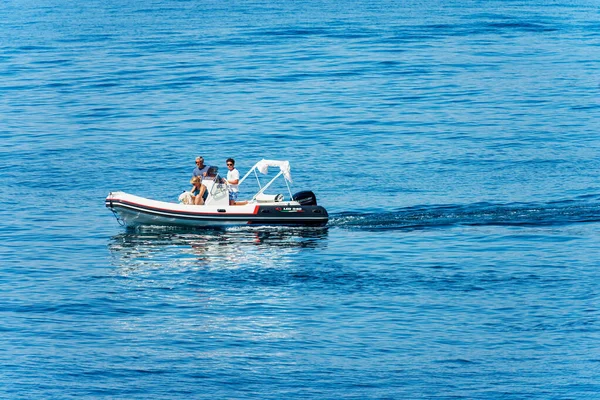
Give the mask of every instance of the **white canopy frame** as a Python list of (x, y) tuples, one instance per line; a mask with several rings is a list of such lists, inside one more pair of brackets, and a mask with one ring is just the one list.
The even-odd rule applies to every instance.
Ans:
[[(291, 183), (292, 179), (290, 171), (290, 165), (288, 161), (268, 160), (263, 159), (255, 164), (244, 176), (239, 182), (240, 186), (250, 174), (254, 173), (260, 190), (251, 198), (254, 200), (259, 196), (264, 193), (267, 188), (269, 188), (276, 179), (283, 175), (286, 186), (291, 200), (293, 197), (289, 183)], [(266, 184), (262, 187), (257, 171), (267, 175), (269, 167), (279, 167), (280, 171)]]

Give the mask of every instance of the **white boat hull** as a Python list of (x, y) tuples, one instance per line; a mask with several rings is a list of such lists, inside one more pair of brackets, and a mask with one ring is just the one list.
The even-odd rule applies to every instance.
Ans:
[(187, 205), (153, 200), (121, 192), (111, 192), (105, 200), (106, 207), (112, 210), (117, 218), (126, 226), (131, 227), (156, 225), (161, 226), (208, 227), (222, 227), (246, 225), (278, 225), (301, 226), (324, 226), (328, 220), (328, 213), (323, 207), (315, 205), (306, 206), (294, 201), (259, 203), (252, 203), (245, 205), (212, 206), (208, 205)]

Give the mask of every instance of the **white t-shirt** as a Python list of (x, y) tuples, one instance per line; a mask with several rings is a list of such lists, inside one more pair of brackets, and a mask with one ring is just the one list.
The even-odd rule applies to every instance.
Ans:
[[(233, 170), (229, 170), (227, 173), (227, 181), (239, 180), (239, 172), (238, 170), (234, 168)], [(237, 184), (231, 184), (230, 182), (229, 186), (229, 190), (232, 192), (238, 192), (239, 190), (239, 185)]]

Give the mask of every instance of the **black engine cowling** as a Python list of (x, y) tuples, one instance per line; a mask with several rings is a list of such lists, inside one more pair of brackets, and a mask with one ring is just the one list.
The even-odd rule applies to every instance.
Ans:
[(296, 201), (302, 205), (307, 206), (317, 205), (317, 201), (316, 196), (312, 191), (300, 191), (302, 192), (298, 192), (293, 195), (293, 200)]

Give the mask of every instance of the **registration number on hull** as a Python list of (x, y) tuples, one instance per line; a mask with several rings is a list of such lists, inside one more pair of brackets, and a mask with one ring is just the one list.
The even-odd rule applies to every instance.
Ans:
[(291, 207), (277, 207), (276, 210), (281, 212), (285, 212), (287, 213), (292, 212), (296, 213), (299, 212), (303, 212), (305, 211), (301, 208)]

